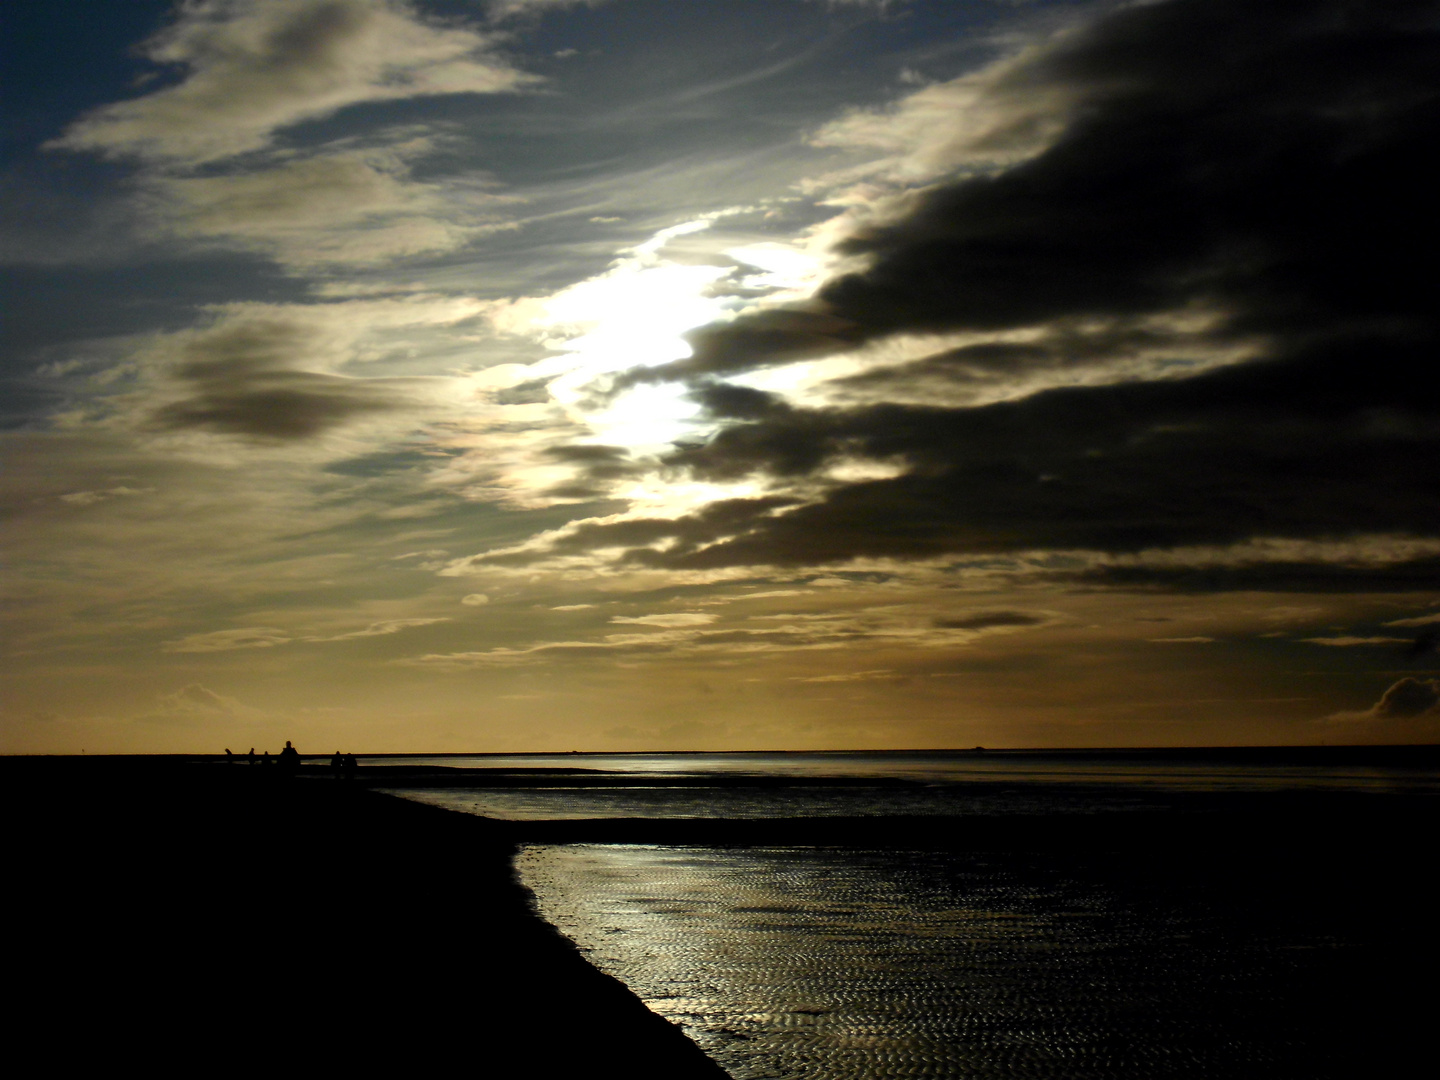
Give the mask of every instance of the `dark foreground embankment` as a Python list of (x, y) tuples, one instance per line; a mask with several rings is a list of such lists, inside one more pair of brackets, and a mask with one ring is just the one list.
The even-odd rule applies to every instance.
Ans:
[(0, 759), (7, 813), (8, 984), (21, 1000), (7, 1017), (11, 1035), (44, 1053), (47, 1071), (102, 1064), (201, 1074), (235, 1067), (267, 1070), (306, 1066), (402, 1074), (452, 1066), (477, 1075), (537, 1078), (618, 1075), (672, 1079), (725, 1075), (673, 1026), (648, 1011), (624, 986), (587, 965), (569, 943), (531, 913), (511, 873), (512, 842), (482, 820), (410, 803), (327, 780), (280, 781), (243, 766), (199, 765), (164, 759), (10, 759)]

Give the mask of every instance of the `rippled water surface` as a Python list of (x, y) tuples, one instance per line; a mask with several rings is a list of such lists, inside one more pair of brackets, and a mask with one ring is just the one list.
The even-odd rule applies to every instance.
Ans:
[(1270, 1077), (1307, 1075), (1304, 998), (1316, 974), (1346, 943), (1278, 933), (1239, 933), (1193, 897), (1139, 900), (1042, 860), (827, 849), (728, 850), (610, 845), (527, 847), (517, 865), (542, 914), (574, 940), (597, 966), (625, 982), (654, 1010), (680, 1025), (735, 1078), (1002, 1077)]
[[(1386, 1074), (1336, 1062), (1375, 1043), (1359, 1014), (1394, 978), (1397, 962), (1375, 962), (1374, 927), (1387, 923), (1385, 896), (1415, 894), (1415, 880), (1386, 885), (1430, 833), (1365, 864), (1348, 862), (1370, 838), (1408, 835), (1409, 811), (1440, 797), (1440, 772), (1432, 755), (1219, 751), (1188, 754), (968, 753), (585, 755), (372, 760), (377, 783), (408, 798), (537, 827), (536, 836), (563, 836), (563, 819), (714, 819), (744, 821), (734, 846), (695, 847), (683, 828), (667, 832), (680, 847), (621, 843), (634, 823), (615, 823), (615, 842), (528, 845), (516, 864), (541, 913), (657, 1012), (677, 1022), (736, 1079), (857, 1080), (870, 1077), (1270, 1080)], [(933, 850), (870, 850), (888, 823), (843, 847), (745, 847), (767, 839), (759, 820), (838, 817), (893, 819), (894, 845)], [(1092, 846), (1001, 844), (988, 853), (954, 850), (945, 841), (968, 816), (994, 823), (1017, 814), (1045, 824), (1031, 839), (1085, 814)], [(1154, 849), (1113, 847), (1116, 823), (1129, 819), (1173, 838), (1169, 822), (1190, 823), (1151, 874)], [(1330, 851), (1327, 830), (1356, 819), (1372, 823)], [(1276, 864), (1294, 833), (1324, 840)], [(1232, 832), (1197, 829), (1216, 810), (1231, 814)]]

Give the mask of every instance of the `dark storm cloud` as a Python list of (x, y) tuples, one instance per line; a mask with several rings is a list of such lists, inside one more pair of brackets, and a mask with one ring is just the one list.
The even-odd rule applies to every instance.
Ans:
[(841, 486), (825, 499), (779, 516), (756, 517), (744, 535), (694, 554), (668, 553), (676, 565), (723, 565), (753, 561), (797, 564), (859, 556), (927, 556), (950, 552), (1069, 548), (1131, 552), (1159, 546), (1236, 543), (1257, 535), (1314, 537), (1355, 532), (1429, 532), (1437, 427), (1415, 400), (1414, 366), (1430, 362), (1428, 348), (1395, 346), (1382, 364), (1362, 344), (1218, 370), (1188, 379), (1055, 389), (1016, 401), (963, 410), (892, 405), (840, 410), (798, 410), (756, 391), (726, 389), (701, 395), (712, 411), (743, 418), (703, 446), (678, 450), (669, 461), (705, 479), (726, 480), (758, 472), (782, 479), (810, 475), (827, 463), (852, 457), (904, 460), (910, 469), (897, 478)]
[[(1323, 538), (1371, 533), (1432, 534), (1440, 413), (1427, 389), (1440, 345), (1429, 262), (1440, 238), (1432, 173), (1424, 166), (1440, 128), (1440, 8), (1435, 2), (1177, 0), (1124, 8), (1040, 51), (998, 85), (1001, 95), (1062, 87), (1072, 120), (1044, 152), (1003, 170), (932, 188), (901, 219), (848, 237), (841, 250), (870, 259), (869, 268), (831, 280), (810, 310), (710, 327), (694, 335), (695, 356), (654, 375), (696, 379), (696, 396), (725, 425), (706, 446), (679, 448), (668, 461), (702, 478), (800, 480), (845, 459), (872, 458), (904, 464), (904, 476), (836, 486), (826, 498), (778, 514), (758, 508), (719, 543), (630, 556), (677, 567), (827, 562), (861, 556), (902, 557), (1045, 548), (1131, 552), (1153, 547), (1242, 542), (1253, 537)], [(1206, 311), (1208, 330), (1176, 340), (1175, 349), (1223, 349), (1243, 340), (1254, 359), (1189, 377), (1058, 388), (981, 408), (872, 404), (851, 408), (799, 409), (763, 392), (704, 384), (708, 376), (823, 353), (828, 344), (919, 331), (1042, 329), (1037, 343), (976, 345), (846, 382), (874, 398), (899, 383), (991, 377), (1040, 365), (1099, 363), (1139, 348), (1163, 347), (1167, 317)], [(590, 539), (608, 544), (604, 525)]]
[(1160, 566), (1152, 565), (1106, 565), (1052, 575), (1056, 580), (1088, 585), (1134, 588), (1161, 588), (1171, 591), (1198, 593), (1262, 590), (1280, 592), (1313, 593), (1409, 592), (1433, 590), (1440, 577), (1440, 558), (1423, 557), (1366, 563), (1349, 563), (1317, 560), (1274, 560), (1235, 565), (1225, 564)]
[(688, 376), (743, 370), (764, 364), (776, 364), (824, 356), (861, 342), (874, 335), (858, 324), (825, 312), (798, 310), (782, 310), (758, 313), (723, 328), (703, 330), (690, 335), (694, 355), (686, 360), (642, 373), (647, 378), (680, 374)]
[(1136, 316), (1179, 310), (1203, 301), (1230, 313), (1228, 332), (1303, 334), (1377, 320), (1412, 321), (1428, 305), (1426, 279), (1409, 268), (1431, 250), (1436, 233), (1431, 184), (1421, 162), (1437, 126), (1436, 73), (1440, 63), (1434, 0), (1284, 0), (1258, 5), (1242, 0), (1174, 0), (1128, 8), (1069, 35), (996, 83), (998, 106), (1025, 115), (1030, 99), (1049, 91), (1074, 117), (1063, 135), (1042, 154), (994, 174), (976, 176), (929, 190), (901, 220), (862, 231), (840, 243), (842, 252), (871, 259), (868, 269), (836, 278), (821, 289), (816, 310), (763, 315), (695, 333), (695, 357), (671, 367), (668, 374), (744, 369), (809, 354), (828, 339), (859, 340), (905, 331), (998, 330), (1075, 318)]
[(150, 425), (167, 430), (193, 429), (278, 440), (304, 439), (361, 415), (392, 410), (406, 403), (393, 388), (384, 386), (380, 380), (362, 380), (298, 369), (308, 351), (322, 345), (313, 327), (279, 318), (246, 320), (200, 334), (189, 342), (170, 374), (181, 396), (151, 412)]
[(953, 400), (957, 392), (982, 391), (987, 387), (1012, 386), (1027, 375), (1092, 366), (1146, 352), (1184, 356), (1184, 348), (1178, 348), (1173, 335), (1153, 326), (1138, 325), (1134, 319), (1112, 319), (1099, 326), (1093, 318), (1082, 325), (1062, 321), (1047, 327), (1044, 335), (1028, 341), (986, 341), (948, 349), (915, 361), (877, 368), (833, 381), (831, 386), (842, 398), (869, 399), (900, 394), (912, 399), (938, 396)]

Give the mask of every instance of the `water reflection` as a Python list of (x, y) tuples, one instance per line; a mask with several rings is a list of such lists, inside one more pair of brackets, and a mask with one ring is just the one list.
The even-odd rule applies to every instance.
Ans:
[(1316, 1075), (1296, 1048), (1307, 1039), (1306, 988), (1341, 941), (1242, 934), (1193, 896), (1135, 903), (1104, 882), (1084, 879), (1053, 863), (947, 854), (801, 849), (730, 850), (592, 845), (526, 848), (517, 864), (544, 917), (570, 935), (598, 966), (625, 982), (656, 1011), (678, 1023), (736, 1078), (828, 1078), (890, 1075), (1031, 1077)]

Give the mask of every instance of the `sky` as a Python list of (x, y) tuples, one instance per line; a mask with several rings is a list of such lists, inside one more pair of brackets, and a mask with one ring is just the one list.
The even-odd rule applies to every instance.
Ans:
[(838, 749), (1420, 743), (1440, 740), (1440, 400), (1435, 396), (1437, 201), (1427, 153), (1440, 133), (1440, 4), (1431, 0), (1032, 0), (22, 0), (5, 6), (0, 169), (0, 436), (5, 674), (0, 753), (213, 752), (296, 743), (304, 753)]

